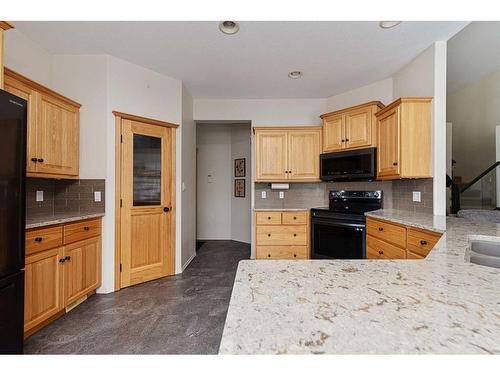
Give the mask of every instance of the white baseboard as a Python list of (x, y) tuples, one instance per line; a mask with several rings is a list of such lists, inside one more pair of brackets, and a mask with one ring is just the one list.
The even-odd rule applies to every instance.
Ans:
[(182, 272), (184, 271), (193, 259), (194, 259), (196, 255), (196, 250), (192, 255), (186, 262), (182, 267)]

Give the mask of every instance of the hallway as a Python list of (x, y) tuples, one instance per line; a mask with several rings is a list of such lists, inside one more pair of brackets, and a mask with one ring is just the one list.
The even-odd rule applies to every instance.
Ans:
[(183, 274), (164, 278), (128, 288), (106, 295), (96, 295), (64, 316), (27, 339), (25, 343), (25, 353), (32, 354), (217, 354), (219, 346), (238, 262), (250, 257), (250, 244), (233, 241), (207, 241), (198, 251), (196, 256)]

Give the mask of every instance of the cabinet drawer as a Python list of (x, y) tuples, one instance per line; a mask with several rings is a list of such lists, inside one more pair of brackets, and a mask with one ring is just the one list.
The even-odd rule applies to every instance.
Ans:
[(66, 244), (92, 237), (99, 236), (101, 233), (101, 219), (96, 219), (94, 220), (90, 220), (64, 225), (64, 244)]
[(406, 251), (386, 242), (380, 240), (372, 236), (368, 235), (366, 242), (366, 253), (368, 259), (406, 259)]
[(369, 218), (367, 221), (367, 234), (378, 238), (384, 241), (400, 247), (402, 248), (406, 248), (406, 228), (393, 224), (388, 223), (383, 221), (376, 220)]
[(307, 246), (256, 246), (256, 255), (257, 259), (309, 259), (309, 255), (307, 250)]
[(307, 239), (308, 235), (306, 226), (287, 226), (283, 225), (277, 226), (271, 226), (265, 225), (256, 227), (256, 233), (257, 245), (307, 245)]
[(259, 225), (277, 225), (281, 224), (281, 212), (257, 212), (256, 215), (256, 224)]
[(414, 253), (418, 254), (424, 257), (429, 253), (440, 238), (441, 234), (424, 231), (410, 228), (408, 230), (407, 249)]
[(26, 255), (34, 254), (35, 253), (57, 247), (62, 245), (63, 241), (63, 230), (62, 226), (57, 226), (53, 227), (31, 230), (26, 232), (26, 242), (25, 247), (26, 251)]
[(282, 222), (283, 224), (292, 225), (306, 225), (308, 220), (308, 217), (307, 212), (283, 212), (282, 215)]

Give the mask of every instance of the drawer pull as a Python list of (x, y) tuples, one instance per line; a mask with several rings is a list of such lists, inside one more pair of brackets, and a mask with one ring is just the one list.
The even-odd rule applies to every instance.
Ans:
[(269, 259), (271, 256), (270, 252), (268, 255)]
[(71, 256), (67, 256), (63, 259), (66, 261), (67, 261), (71, 260)]
[(421, 240), (420, 243), (422, 245), (427, 245), (427, 241), (423, 240)]
[(297, 216), (296, 218), (294, 215), (293, 220), (297, 220)]
[(295, 233), (292, 235), (295, 237), (298, 235)]
[(63, 259), (62, 257), (60, 260), (59, 258), (59, 263), (64, 263), (65, 261), (64, 257)]
[(86, 231), (89, 231), (91, 229), (87, 226), (86, 225), (83, 229)]
[(383, 251), (381, 250), (378, 251), (379, 255), (383, 255)]
[(33, 240), (37, 242), (42, 242), (43, 238), (41, 237), (37, 237)]
[(271, 237), (271, 235), (272, 234), (268, 233), (268, 237)]
[(271, 220), (271, 218), (272, 217), (268, 216), (268, 220)]
[(31, 161), (36, 163), (38, 159), (36, 157), (32, 157), (31, 160)]
[(297, 254), (296, 254), (293, 255), (295, 259), (297, 256)]
[(43, 158), (39, 158), (38, 157), (37, 162), (43, 163), (44, 161), (44, 159)]
[(378, 229), (379, 231), (383, 231), (385, 229), (383, 227), (379, 227)]

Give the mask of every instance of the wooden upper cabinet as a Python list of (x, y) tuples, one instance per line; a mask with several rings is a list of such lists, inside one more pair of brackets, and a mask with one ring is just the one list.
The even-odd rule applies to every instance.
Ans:
[(288, 135), (288, 153), (289, 179), (312, 180), (319, 180), (319, 161), (320, 139), (320, 133), (317, 128), (311, 131), (307, 130), (294, 131), (290, 131)]
[(78, 178), (79, 170), (79, 104), (5, 67), (5, 90), (28, 101), (27, 165), (27, 175), (34, 177)]
[(288, 177), (287, 156), (287, 135), (286, 131), (280, 130), (264, 130), (262, 131), (256, 130), (255, 136), (256, 148), (256, 180), (284, 180)]
[(321, 127), (284, 128), (271, 127), (267, 128), (255, 128), (256, 162), (256, 181), (268, 182), (285, 181), (315, 181), (319, 180), (319, 157), (321, 150)]
[(431, 107), (432, 97), (404, 97), (397, 100), (376, 114), (377, 120), (377, 130), (378, 140), (377, 151), (378, 179), (421, 178), (432, 178), (431, 165)]
[(376, 122), (375, 113), (385, 107), (380, 101), (374, 101), (333, 112), (327, 113), (320, 116), (323, 121), (323, 145), (322, 152), (332, 152), (350, 149), (358, 149), (376, 146)]
[(339, 114), (324, 119), (323, 132), (323, 152), (330, 152), (340, 150), (345, 148), (344, 140), (345, 118), (344, 114)]

